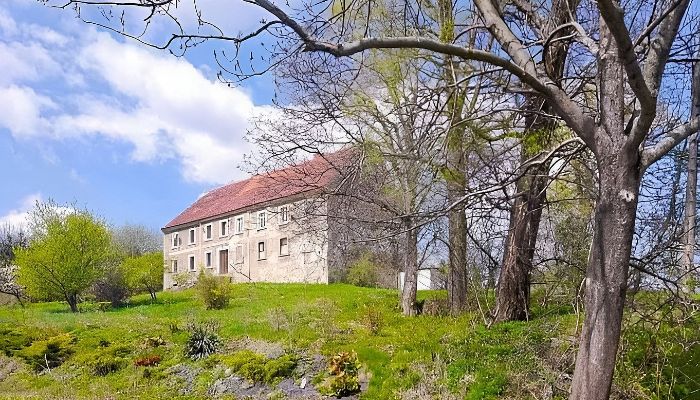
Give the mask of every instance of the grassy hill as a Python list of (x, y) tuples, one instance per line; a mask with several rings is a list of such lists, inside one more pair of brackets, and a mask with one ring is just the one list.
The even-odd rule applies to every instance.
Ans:
[[(129, 306), (103, 311), (87, 304), (83, 313), (71, 314), (63, 303), (44, 303), (0, 308), (0, 355), (0, 393), (0, 398), (131, 399), (158, 399), (226, 397), (215, 395), (214, 384), (231, 373), (231, 366), (242, 357), (288, 353), (297, 359), (317, 360), (325, 367), (325, 360), (342, 351), (355, 351), (362, 365), (363, 399), (416, 399), (565, 398), (574, 360), (577, 317), (569, 307), (534, 308), (533, 320), (486, 327), (478, 311), (457, 318), (425, 315), (408, 319), (399, 314), (396, 291), (361, 288), (345, 285), (249, 284), (235, 285), (233, 301), (225, 310), (205, 310), (191, 291), (161, 294), (155, 305), (145, 296), (134, 297)], [(655, 336), (642, 328), (628, 330), (617, 373), (615, 394), (619, 398), (700, 398), (700, 382), (694, 387), (692, 382), (700, 379), (700, 348), (675, 349), (670, 345), (663, 364), (649, 361), (650, 342)], [(188, 337), (187, 324), (216, 321), (223, 344), (218, 354), (195, 362), (184, 355), (184, 347)], [(48, 339), (66, 347), (64, 364), (37, 374), (28, 362), (33, 347)], [(134, 361), (157, 355), (161, 362), (151, 367), (136, 366)], [(446, 294), (439, 292), (420, 293), (433, 302)], [(301, 377), (296, 371), (291, 375), (297, 385)]]

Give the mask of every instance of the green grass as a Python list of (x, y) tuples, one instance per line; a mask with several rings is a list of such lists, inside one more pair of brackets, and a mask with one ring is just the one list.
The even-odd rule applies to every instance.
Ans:
[[(182, 352), (188, 336), (184, 329), (189, 321), (217, 320), (223, 343), (232, 344), (246, 337), (278, 343), (292, 353), (321, 354), (328, 357), (341, 351), (356, 351), (369, 384), (360, 397), (364, 399), (393, 399), (409, 393), (420, 393), (421, 381), (435, 390), (413, 398), (445, 398), (446, 394), (463, 399), (534, 398), (548, 384), (561, 399), (565, 395), (556, 389), (562, 372), (570, 372), (576, 316), (561, 310), (537, 310), (533, 321), (508, 323), (486, 328), (477, 313), (468, 313), (458, 318), (434, 316), (403, 317), (397, 307), (397, 291), (362, 288), (346, 285), (247, 284), (234, 286), (234, 298), (224, 310), (205, 310), (192, 291), (160, 293), (155, 305), (145, 296), (134, 297), (129, 306), (107, 311), (93, 311), (73, 315), (63, 303), (44, 303), (0, 308), (0, 355), (7, 346), (9, 354), (27, 344), (26, 336), (41, 340), (68, 333), (74, 338), (71, 355), (64, 364), (48, 373), (38, 375), (28, 366), (0, 381), (0, 398), (155, 399), (206, 398), (207, 390), (216, 378), (214, 365), (230, 363), (236, 358), (234, 351), (199, 361), (188, 360)], [(180, 363), (203, 370), (193, 383), (192, 392), (186, 395), (179, 393), (183, 383), (166, 373), (167, 369)], [(134, 359), (157, 354), (162, 360), (158, 366), (145, 368), (134, 366)], [(373, 333), (366, 321), (369, 308), (382, 319), (379, 330)], [(148, 346), (148, 338), (162, 337), (166, 344), (156, 347)], [(445, 296), (440, 291), (421, 296)], [(636, 367), (630, 362), (628, 369), (633, 376)]]

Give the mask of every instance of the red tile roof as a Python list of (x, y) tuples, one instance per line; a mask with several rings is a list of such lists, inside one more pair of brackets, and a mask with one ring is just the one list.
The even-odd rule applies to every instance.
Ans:
[(352, 156), (349, 150), (342, 151), (321, 156), (317, 155), (310, 160), (289, 167), (263, 174), (256, 175), (246, 180), (231, 183), (206, 193), (166, 225), (163, 230), (232, 213), (250, 207), (292, 196), (301, 195), (308, 192), (329, 189), (337, 182), (342, 168), (350, 164)]

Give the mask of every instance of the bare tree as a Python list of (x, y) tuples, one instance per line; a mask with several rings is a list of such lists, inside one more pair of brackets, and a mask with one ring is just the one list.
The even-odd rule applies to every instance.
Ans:
[(22, 287), (16, 281), (16, 267), (13, 262), (15, 257), (15, 250), (18, 248), (26, 248), (28, 245), (28, 236), (21, 228), (17, 228), (7, 224), (0, 227), (0, 293), (6, 294), (14, 297), (21, 305), (24, 294)]
[[(353, 18), (354, 7), (327, 13), (333, 2), (314, 3), (296, 10), (289, 7), (282, 8), (268, 0), (250, 0), (249, 2), (267, 11), (273, 18), (246, 35), (228, 35), (221, 30), (214, 32), (185, 32), (184, 28), (156, 47), (167, 48), (176, 43), (184, 48), (204, 39), (222, 39), (239, 44), (263, 34), (280, 38), (271, 62), (297, 51), (322, 52), (331, 56), (360, 58), (361, 54), (371, 49), (412, 48), (486, 63), (509, 72), (518, 82), (548, 101), (554, 114), (566, 124), (594, 154), (598, 165), (599, 186), (594, 217), (595, 224), (591, 254), (587, 268), (585, 297), (586, 315), (582, 328), (570, 399), (605, 399), (609, 397), (620, 335), (641, 179), (646, 169), (700, 127), (700, 118), (692, 117), (681, 124), (657, 124), (658, 104), (665, 92), (663, 78), (671, 57), (674, 43), (683, 31), (690, 0), (621, 3), (616, 0), (587, 1), (571, 12), (575, 18), (554, 30), (568, 29), (570, 33), (559, 40), (573, 43), (578, 50), (566, 59), (576, 65), (576, 73), (559, 80), (538, 64), (540, 53), (550, 45), (553, 38), (538, 31), (535, 20), (553, 13), (547, 3), (523, 1), (520, 7), (530, 11), (527, 16), (512, 11), (508, 4), (495, 3), (489, 0), (474, 0), (480, 23), (464, 27), (465, 31), (476, 30), (494, 39), (498, 45), (488, 50), (467, 46), (461, 31), (452, 43), (441, 41), (434, 30), (434, 21), (420, 3), (403, 2), (391, 15), (402, 28), (400, 35), (377, 36), (366, 18)], [(167, 10), (178, 3), (173, 0), (142, 0), (138, 2), (67, 0), (63, 7), (72, 5), (79, 9), (86, 5), (105, 4), (116, 7), (139, 6), (149, 11), (146, 24), (156, 15), (175, 17)], [(115, 31), (125, 32), (117, 17)], [(373, 1), (362, 5), (371, 11)]]

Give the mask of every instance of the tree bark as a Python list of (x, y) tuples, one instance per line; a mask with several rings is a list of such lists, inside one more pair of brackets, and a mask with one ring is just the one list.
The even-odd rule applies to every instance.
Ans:
[(603, 400), (609, 398), (619, 341), (627, 286), (629, 263), (635, 224), (636, 210), (640, 179), (636, 163), (636, 152), (624, 158), (616, 154), (611, 154), (604, 157), (608, 162), (599, 162), (600, 184), (598, 202), (596, 206), (594, 234), (589, 263), (586, 276), (585, 303), (585, 319), (581, 334), (572, 387), (571, 400)]
[(412, 226), (412, 218), (406, 217), (403, 219), (405, 248), (404, 273), (404, 277), (403, 288), (401, 298), (401, 305), (404, 316), (413, 316), (417, 314), (416, 303), (417, 288), (418, 268), (418, 260), (417, 229)]
[(641, 177), (639, 143), (625, 136), (624, 103), (625, 77), (617, 46), (601, 18), (600, 53), (598, 63), (600, 80), (599, 89), (601, 117), (595, 132), (595, 152), (599, 174), (599, 187), (594, 219), (594, 232), (586, 278), (585, 301), (585, 317), (580, 339), (572, 385), (570, 400), (608, 400), (610, 393), (620, 336), (628, 278), (629, 263), (635, 226), (636, 210)]

